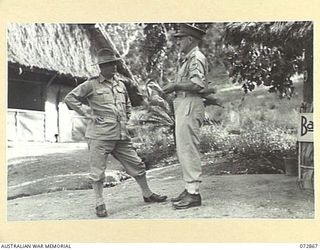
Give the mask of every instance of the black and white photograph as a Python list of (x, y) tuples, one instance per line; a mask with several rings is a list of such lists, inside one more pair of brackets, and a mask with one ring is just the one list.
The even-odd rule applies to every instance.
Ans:
[(313, 26), (313, 20), (275, 21), (210, 22), (159, 22), (75, 23), (11, 22), (7, 24), (7, 52), (6, 172), (7, 184), (6, 218), (8, 222), (30, 221), (83, 220), (160, 220), (227, 219), (315, 219), (313, 123)]

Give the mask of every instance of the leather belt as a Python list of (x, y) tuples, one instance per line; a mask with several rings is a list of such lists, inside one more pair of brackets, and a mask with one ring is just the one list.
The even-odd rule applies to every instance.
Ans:
[(119, 115), (112, 114), (103, 112), (95, 111), (92, 113), (97, 116), (108, 118), (109, 118), (119, 121), (121, 120), (121, 116)]

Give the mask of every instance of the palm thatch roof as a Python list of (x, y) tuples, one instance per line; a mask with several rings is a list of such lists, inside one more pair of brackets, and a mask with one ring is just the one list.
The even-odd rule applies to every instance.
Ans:
[(9, 63), (16, 63), (31, 69), (33, 68), (44, 69), (57, 72), (61, 74), (70, 75), (74, 77), (90, 77), (97, 74), (98, 70), (97, 66), (92, 66), (95, 60), (94, 55), (90, 50), (90, 41), (86, 33), (86, 31), (75, 24), (48, 24), (36, 23), (30, 24), (10, 23), (7, 28), (7, 42), (8, 48), (7, 59)]

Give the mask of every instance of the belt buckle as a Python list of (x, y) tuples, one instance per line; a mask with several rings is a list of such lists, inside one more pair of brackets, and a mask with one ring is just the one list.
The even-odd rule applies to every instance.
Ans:
[(176, 97), (178, 97), (185, 98), (186, 96), (186, 92), (184, 91), (180, 91), (176, 93)]

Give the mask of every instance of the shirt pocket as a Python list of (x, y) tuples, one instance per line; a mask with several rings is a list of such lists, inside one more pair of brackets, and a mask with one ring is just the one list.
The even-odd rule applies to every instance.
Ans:
[(113, 95), (107, 88), (106, 90), (102, 89), (97, 89), (95, 95), (95, 99), (100, 102), (103, 103), (113, 103)]
[(116, 86), (116, 102), (119, 103), (125, 104), (126, 102), (126, 93), (124, 89), (118, 86), (117, 88)]

